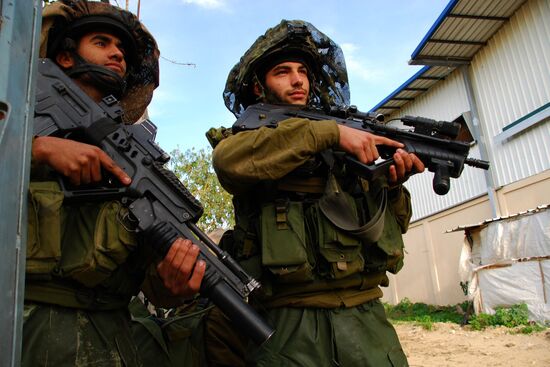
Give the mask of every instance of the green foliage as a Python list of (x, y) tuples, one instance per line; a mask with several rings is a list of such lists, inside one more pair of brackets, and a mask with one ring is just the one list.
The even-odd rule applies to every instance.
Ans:
[[(412, 322), (427, 330), (431, 330), (434, 322), (451, 322), (463, 325), (466, 321), (465, 317), (470, 309), (470, 303), (466, 301), (461, 304), (450, 306), (435, 306), (422, 303), (413, 303), (405, 297), (399, 304), (395, 305), (384, 304), (387, 316), (393, 322)], [(528, 309), (526, 303), (512, 306), (497, 308), (494, 315), (485, 314), (483, 313), (471, 316), (469, 323), (473, 330), (482, 330), (488, 327), (495, 326), (504, 326), (513, 329), (513, 333), (519, 333), (528, 334), (545, 330), (545, 326), (528, 321)]]
[(528, 308), (526, 304), (522, 303), (523, 304), (515, 305), (509, 308), (497, 308), (494, 316), (497, 324), (502, 325), (508, 327), (516, 327), (516, 326), (528, 324)]
[(204, 213), (198, 223), (200, 228), (207, 233), (219, 228), (227, 229), (234, 225), (234, 219), (231, 199), (231, 195), (222, 188), (216, 176), (211, 163), (212, 157), (212, 150), (208, 148), (197, 150), (193, 148), (183, 152), (178, 149), (171, 152), (172, 159), (169, 164), (169, 167), (183, 183), (186, 187), (202, 204), (204, 208)]
[(425, 315), (420, 317), (414, 323), (420, 326), (424, 329), (429, 331), (432, 330), (433, 326), (433, 322), (430, 316), (429, 315)]
[(517, 332), (517, 333), (524, 334), (530, 334), (536, 332), (540, 332), (546, 330), (546, 327), (542, 325), (534, 323), (532, 324), (526, 325), (519, 328)]
[[(409, 299), (405, 298), (398, 304), (393, 306), (391, 305), (385, 304), (386, 312), (389, 318), (395, 321), (410, 321), (418, 323), (426, 329), (431, 329), (431, 323), (436, 322), (445, 322), (462, 323), (464, 313), (467, 307), (467, 301), (460, 305), (452, 306), (440, 306), (428, 305), (424, 303), (412, 303)], [(456, 312), (459, 307), (463, 311), (462, 313)]]
[(490, 326), (505, 326), (509, 328), (514, 328), (523, 326), (524, 330), (520, 332), (528, 333), (536, 330), (535, 324), (530, 323), (528, 319), (528, 309), (526, 303), (521, 303), (523, 304), (514, 305), (510, 307), (502, 307), (496, 308), (494, 315), (484, 314), (475, 315), (470, 321), (471, 327), (475, 330), (482, 330)]
[(472, 317), (469, 321), (469, 323), (471, 326), (473, 330), (482, 330), (490, 326), (494, 325), (493, 320), (493, 315), (491, 315), (482, 313)]

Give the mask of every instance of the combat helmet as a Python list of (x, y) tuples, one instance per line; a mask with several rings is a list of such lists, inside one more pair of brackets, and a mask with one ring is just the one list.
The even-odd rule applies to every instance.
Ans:
[(266, 69), (266, 65), (273, 65), (274, 60), (281, 60), (281, 55), (298, 55), (299, 59), (304, 60), (310, 70), (309, 74), (311, 89), (309, 103), (324, 108), (337, 105), (349, 105), (350, 97), (348, 79), (344, 56), (340, 47), (311, 24), (300, 20), (282, 20), (278, 25), (267, 30), (265, 34), (259, 37), (241, 58), (239, 62), (233, 67), (228, 76), (223, 96), (226, 107), (237, 117), (250, 105), (257, 102), (257, 97), (253, 92), (252, 87), (256, 81), (262, 83), (263, 73)]
[(89, 63), (77, 56), (77, 65), (67, 72), (70, 74), (89, 73), (93, 80), (105, 87), (114, 86), (113, 90), (121, 102), (124, 112), (123, 119), (125, 123), (132, 123), (137, 121), (144, 113), (151, 100), (154, 89), (159, 85), (159, 70), (158, 59), (160, 54), (155, 40), (142, 23), (132, 13), (107, 3), (83, 0), (62, 0), (46, 5), (43, 11), (40, 47), (40, 57), (54, 58), (59, 51), (74, 48), (79, 38), (86, 33), (93, 30), (106, 30), (116, 35), (122, 42), (126, 51), (125, 58), (127, 65), (127, 73), (123, 79), (107, 68)]

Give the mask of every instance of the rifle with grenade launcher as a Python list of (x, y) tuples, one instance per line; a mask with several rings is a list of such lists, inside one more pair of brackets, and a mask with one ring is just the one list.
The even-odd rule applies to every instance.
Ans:
[(155, 143), (156, 126), (148, 119), (139, 124), (125, 125), (121, 122), (122, 109), (115, 97), (107, 96), (98, 104), (87, 95), (56, 65), (50, 59), (41, 59), (39, 63), (34, 125), (34, 133), (38, 136), (53, 136), (76, 140), (98, 146), (110, 156), (133, 180), (128, 187), (107, 178), (101, 184), (72, 186), (60, 177), (60, 182), (66, 200), (119, 200), (128, 210), (129, 219), (134, 225), (132, 229), (145, 238), (161, 257), (165, 256), (176, 237), (187, 238), (200, 248), (200, 258), (206, 262), (206, 272), (199, 292), (211, 299), (246, 335), (259, 345), (271, 337), (274, 331), (245, 300), (249, 294), (260, 287), (260, 283), (245, 272), (226, 252), (221, 250), (196, 224), (203, 212), (202, 206), (172, 172), (164, 167), (171, 157)]
[[(468, 157), (470, 147), (468, 143), (456, 140), (460, 129), (460, 124), (452, 122), (434, 120), (422, 117), (407, 116), (400, 118), (404, 125), (412, 127), (411, 131), (382, 124), (379, 117), (371, 113), (359, 112), (355, 106), (345, 107), (334, 107), (327, 111), (322, 109), (293, 105), (276, 105), (260, 103), (248, 107), (233, 125), (232, 129), (234, 133), (265, 127), (276, 128), (281, 121), (290, 118), (304, 118), (312, 120), (333, 120), (339, 124), (384, 137), (403, 143), (405, 151), (416, 154), (428, 170), (434, 173), (433, 184), (433, 190), (440, 195), (446, 195), (450, 188), (450, 178), (459, 178), (465, 165), (483, 169), (489, 169), (489, 162), (482, 160)], [(394, 164), (393, 155), (396, 149), (379, 145), (378, 149), (383, 162), (368, 164), (363, 164), (354, 157), (347, 154), (343, 156), (347, 169), (361, 177), (371, 180), (388, 172), (390, 165)]]

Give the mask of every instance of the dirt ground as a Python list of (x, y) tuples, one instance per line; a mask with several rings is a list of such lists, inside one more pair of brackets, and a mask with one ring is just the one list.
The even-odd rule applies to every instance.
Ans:
[(426, 330), (411, 323), (394, 324), (411, 367), (437, 367), (474, 366), (479, 367), (492, 366), (550, 366), (550, 330), (525, 335), (521, 334), (511, 334), (508, 328), (501, 327), (493, 328), (482, 331), (474, 331), (456, 324), (446, 323), (434, 323), (432, 330)]

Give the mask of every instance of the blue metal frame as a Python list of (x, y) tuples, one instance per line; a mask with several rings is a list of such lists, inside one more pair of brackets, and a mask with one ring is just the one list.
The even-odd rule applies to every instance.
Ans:
[(418, 55), (435, 32), (444, 20), (451, 12), (460, 0), (451, 0), (447, 5), (443, 11), (419, 44), (412, 54), (410, 59), (414, 60)]
[(370, 112), (374, 112), (378, 109), (382, 107), (383, 105), (394, 97), (414, 81), (419, 77), (429, 70), (432, 66), (425, 66), (416, 73), (389, 95), (375, 106), (368, 111)]
[(34, 97), (34, 77), (36, 65), (41, 18), (42, 0), (24, 1), (0, 1), (0, 158), (0, 239), (0, 311), (0, 366), (20, 366), (25, 264), (27, 229), (27, 194), (29, 177)]

